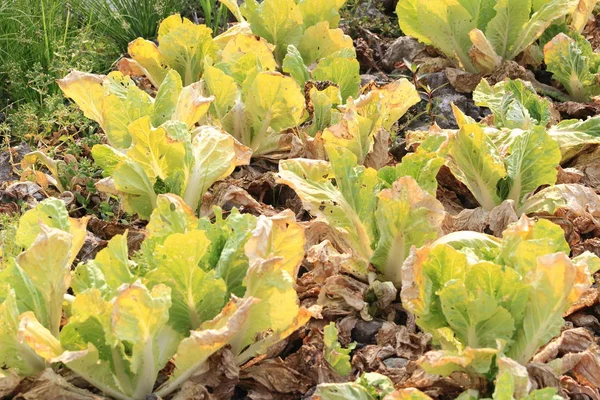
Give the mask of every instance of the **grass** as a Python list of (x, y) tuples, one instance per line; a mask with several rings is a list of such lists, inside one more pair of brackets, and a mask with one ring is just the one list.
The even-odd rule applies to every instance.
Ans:
[(76, 0), (75, 5), (77, 12), (85, 17), (89, 23), (99, 34), (104, 35), (112, 40), (122, 52), (126, 52), (128, 42), (140, 37), (150, 40), (156, 39), (160, 21), (170, 15), (181, 12), (185, 4), (185, 0)]
[(0, 134), (9, 136), (12, 142), (28, 139), (34, 139), (39, 135), (51, 134), (64, 128), (69, 124), (88, 126), (80, 112), (71, 113), (55, 81), (65, 75), (72, 69), (102, 73), (110, 69), (112, 62), (118, 55), (116, 47), (108, 40), (98, 35), (86, 19), (72, 8), (67, 0), (7, 0), (0, 3), (0, 111), (6, 118), (6, 122), (0, 126)]
[(21, 252), (21, 248), (17, 246), (14, 239), (16, 235), (20, 215), (15, 215), (0, 213), (0, 271), (6, 267), (5, 261), (15, 257)]
[(226, 6), (225, 6), (217, 0), (199, 0), (201, 9), (203, 14), (205, 26), (206, 25), (211, 28), (214, 36), (218, 35), (220, 28), (226, 24), (227, 20), (228, 11)]
[[(0, 9), (0, 62), (2, 66), (3, 74), (7, 76), (8, 82), (17, 81), (13, 75), (17, 72), (29, 70), (35, 66), (42, 71), (48, 72), (53, 65), (56, 54), (71, 41), (72, 26), (71, 10), (66, 0), (12, 0), (3, 3)], [(5, 94), (17, 101), (24, 99), (30, 102), (38, 102), (41, 106), (42, 102), (40, 94), (34, 89), (21, 91), (20, 96), (13, 92), (9, 88), (5, 88)], [(49, 93), (57, 92), (58, 88), (50, 83)]]

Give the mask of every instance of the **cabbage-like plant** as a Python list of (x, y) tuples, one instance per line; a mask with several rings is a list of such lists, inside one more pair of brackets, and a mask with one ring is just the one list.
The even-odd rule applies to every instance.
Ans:
[(585, 102), (590, 101), (592, 97), (596, 96), (600, 94), (600, 85), (599, 81), (600, 73), (600, 56), (594, 52), (590, 43), (582, 36), (578, 34), (573, 34), (569, 36), (561, 32), (544, 46), (544, 60), (547, 66), (547, 70), (553, 73), (553, 78), (562, 84), (574, 101)]
[[(287, 211), (272, 217), (246, 218), (234, 212), (232, 221), (220, 219), (214, 224), (196, 218), (192, 210), (176, 195), (160, 195), (148, 227), (148, 241), (138, 263), (128, 260), (127, 235), (116, 235), (94, 260), (81, 265), (71, 274), (70, 265), (83, 242), (86, 220), (70, 220), (61, 200), (47, 200), (23, 216), (17, 234), (17, 241), (26, 249), (2, 271), (3, 285), (0, 289), (0, 339), (3, 349), (0, 360), (7, 370), (0, 376), (3, 390), (14, 387), (21, 376), (34, 375), (50, 364), (61, 363), (104, 393), (119, 400), (141, 400), (152, 394), (163, 397), (172, 393), (201, 368), (212, 354), (229, 344), (239, 364), (265, 352), (267, 348), (286, 337), (311, 317), (309, 310), (299, 307), (294, 282), (304, 254), (304, 230), (295, 220), (293, 213)], [(170, 360), (176, 368), (159, 387), (155, 387), (158, 374)], [(70, 303), (67, 313), (63, 314), (63, 301)], [(241, 296), (228, 301), (231, 291)], [(75, 295), (65, 294), (70, 287)]]
[(184, 87), (180, 75), (174, 70), (169, 70), (166, 75), (154, 98), (138, 87), (130, 77), (117, 71), (112, 72), (106, 76), (73, 71), (64, 78), (57, 81), (65, 96), (72, 99), (80, 108), (85, 116), (97, 122), (105, 133), (111, 146), (121, 149), (126, 149), (131, 145), (132, 139), (128, 126), (135, 121), (143, 117), (149, 117), (153, 126), (157, 127), (168, 121), (181, 121), (191, 128), (205, 116), (213, 98), (204, 97), (197, 83)]
[(446, 0), (421, 1), (417, 0), (399, 0), (396, 10), (402, 31), (424, 43), (435, 47), (450, 58), (456, 59), (465, 70), (471, 72), (492, 72), (505, 60), (513, 60), (539, 37), (552, 22), (573, 12), (580, 0), (552, 0), (541, 2), (534, 2), (530, 0), (501, 0), (497, 1), (475, 0), (458, 1)]
[[(335, 230), (345, 251), (354, 256), (345, 263), (345, 268), (357, 276), (366, 277), (369, 263), (374, 264), (384, 278), (396, 284), (400, 284), (400, 271), (398, 262), (405, 260), (412, 245), (421, 246), (441, 235), (441, 224), (444, 218), (444, 207), (434, 196), (421, 188), (415, 178), (429, 182), (434, 178), (442, 164), (434, 165), (412, 176), (396, 176), (397, 169), (385, 170), (385, 179), (378, 176), (378, 171), (357, 164), (357, 157), (346, 148), (330, 144), (325, 146), (330, 162), (304, 159), (293, 159), (280, 161), (279, 181), (293, 188), (303, 202), (304, 207), (317, 217), (321, 218)], [(399, 172), (410, 171), (410, 167)]]
[(538, 349), (559, 333), (564, 322), (562, 315), (592, 284), (591, 276), (600, 266), (600, 259), (588, 252), (571, 260), (568, 256), (570, 250), (561, 227), (546, 220), (535, 221), (524, 216), (519, 221), (505, 230), (501, 239), (474, 232), (456, 232), (441, 238), (430, 245), (414, 250), (402, 268), (402, 302), (405, 308), (415, 315), (417, 324), (425, 331), (433, 335), (434, 343), (441, 349), (427, 352), (419, 362), (429, 372), (444, 375), (459, 371), (482, 375), (491, 373), (494, 358), (502, 354), (523, 365), (528, 363)]
[(204, 194), (213, 183), (228, 176), (237, 165), (248, 164), (251, 153), (247, 148), (239, 144), (231, 135), (211, 126), (200, 126), (190, 133), (183, 122), (169, 121), (157, 128), (153, 128), (148, 117), (143, 117), (128, 126), (128, 130), (132, 137), (132, 146), (124, 151), (105, 145), (96, 145), (92, 150), (93, 158), (104, 171), (105, 178), (96, 183), (96, 187), (101, 191), (118, 195), (123, 199), (122, 207), (127, 212), (136, 213), (142, 218), (147, 219), (156, 207), (157, 194), (171, 193), (181, 196), (192, 209), (197, 210)]

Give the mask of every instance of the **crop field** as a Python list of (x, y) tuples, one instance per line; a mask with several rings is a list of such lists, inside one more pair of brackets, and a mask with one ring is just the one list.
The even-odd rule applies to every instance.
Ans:
[(0, 0), (0, 398), (28, 400), (395, 400), (459, 399), (600, 400), (600, 1), (590, 0)]

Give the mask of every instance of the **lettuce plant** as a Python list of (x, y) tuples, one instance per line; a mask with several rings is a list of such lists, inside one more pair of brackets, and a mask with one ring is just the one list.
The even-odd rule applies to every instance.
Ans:
[[(240, 23), (248, 22), (253, 34), (262, 37), (275, 46), (275, 57), (280, 65), (290, 45), (300, 48), (305, 63), (309, 65), (317, 59), (319, 54), (333, 53), (330, 43), (339, 40), (352, 41), (337, 28), (340, 20), (339, 10), (347, 0), (267, 0), (260, 3), (255, 0), (245, 0), (239, 7), (236, 1), (222, 1), (230, 10)], [(323, 43), (323, 46), (314, 46), (315, 39)], [(274, 18), (275, 14), (279, 18)]]
[(516, 129), (510, 130), (488, 130), (468, 120), (458, 131), (446, 131), (432, 134), (439, 139), (430, 138), (429, 142), (434, 144), (431, 149), (446, 157), (446, 163), (456, 178), (467, 186), (475, 198), (485, 210), (490, 210), (508, 199), (513, 200), (518, 211), (524, 202), (527, 196), (543, 185), (552, 185), (556, 182), (558, 165), (562, 157), (557, 144), (542, 126), (534, 126), (527, 130)]
[[(304, 255), (304, 232), (290, 211), (271, 217), (250, 217), (246, 224), (240, 224), (240, 214), (230, 225), (220, 220), (214, 228), (207, 220), (198, 220), (183, 200), (174, 195), (161, 195), (148, 227), (148, 243), (137, 264), (128, 259), (126, 234), (115, 236), (93, 261), (78, 266), (71, 279), (70, 262), (83, 242), (86, 220), (70, 220), (61, 200), (48, 200), (22, 217), (16, 239), (27, 249), (2, 271), (3, 282), (9, 286), (0, 288), (0, 342), (6, 350), (0, 357), (3, 367), (11, 368), (0, 379), (13, 381), (15, 374), (27, 375), (39, 372), (48, 363), (61, 363), (104, 393), (116, 399), (145, 399), (148, 395), (167, 396), (200, 369), (211, 355), (226, 345), (230, 345), (238, 363), (244, 363), (287, 336), (311, 317), (311, 311), (299, 307), (293, 283)], [(158, 375), (170, 359), (176, 369), (159, 387), (155, 388)], [(69, 302), (66, 324), (61, 324), (63, 297)], [(227, 302), (230, 281), (241, 296)], [(74, 296), (65, 294), (71, 286)]]
[(157, 128), (153, 128), (148, 117), (144, 117), (129, 125), (128, 129), (132, 139), (132, 146), (124, 152), (106, 145), (96, 145), (92, 150), (92, 155), (107, 177), (96, 184), (97, 188), (102, 191), (119, 195), (123, 200), (122, 206), (125, 211), (138, 214), (142, 218), (147, 219), (156, 207), (157, 194), (172, 193), (182, 196), (189, 206), (197, 210), (204, 194), (213, 183), (228, 176), (237, 165), (248, 164), (250, 157), (249, 150), (235, 141), (233, 137), (211, 126), (202, 126), (189, 133), (184, 122), (169, 121)]
[(520, 80), (508, 80), (500, 82), (492, 86), (483, 78), (473, 93), (473, 98), (476, 105), (489, 108), (494, 116), (494, 125), (496, 128), (521, 129), (525, 130), (537, 125), (545, 127), (551, 122), (551, 105), (550, 101), (542, 97), (538, 96), (535, 90), (530, 83)]
[(591, 98), (600, 94), (599, 73), (600, 75), (600, 56), (594, 52), (591, 45), (584, 37), (579, 34), (572, 34), (571, 37), (561, 32), (544, 46), (544, 60), (547, 66), (547, 70), (552, 72), (554, 79), (562, 84), (573, 99), (579, 102), (589, 102)]
[[(393, 125), (406, 113), (409, 108), (419, 102), (420, 98), (413, 84), (405, 79), (399, 79), (380, 88), (375, 88), (355, 99), (348, 97), (346, 104), (338, 106), (339, 112), (330, 111), (330, 117), (326, 119), (332, 125), (324, 127), (320, 136), (324, 145), (333, 145), (349, 149), (357, 158), (359, 164), (363, 164), (368, 155), (373, 149), (376, 136), (383, 131), (389, 134)], [(335, 100), (327, 101), (329, 97), (313, 89), (309, 92), (313, 99), (320, 101), (315, 105), (323, 107), (319, 109), (312, 104), (313, 114), (324, 115), (327, 111), (322, 108), (335, 105)], [(322, 126), (324, 121), (314, 118), (313, 123)]]
[(24, 250), (17, 257), (9, 259), (0, 273), (0, 345), (3, 349), (0, 355), (0, 364), (7, 372), (6, 377), (0, 377), (0, 381), (20, 381), (10, 377), (32, 375), (42, 371), (46, 365), (43, 357), (38, 355), (26, 340), (28, 334), (27, 325), (23, 323), (24, 315), (35, 316), (38, 325), (45, 329), (44, 341), (52, 341), (58, 336), (61, 323), (63, 297), (69, 288), (71, 266), (84, 242), (88, 218), (77, 219), (69, 218), (65, 205), (61, 200), (50, 198), (42, 202), (34, 209), (29, 210), (21, 217), (15, 238), (16, 245)]
[(401, 296), (404, 307), (416, 316), (416, 322), (424, 331), (433, 334), (434, 343), (441, 349), (426, 353), (419, 362), (427, 371), (444, 375), (459, 371), (482, 375), (490, 373), (494, 357), (503, 354), (521, 364), (527, 363), (538, 349), (559, 333), (563, 323), (562, 315), (592, 283), (591, 276), (598, 268), (600, 259), (589, 252), (570, 260), (567, 255), (570, 250), (560, 227), (546, 220), (534, 221), (523, 215), (520, 220), (504, 231), (502, 240), (475, 232), (459, 232), (448, 235), (429, 245), (414, 251), (402, 267), (402, 289)]
[[(350, 96), (356, 97), (360, 84), (360, 68), (352, 41), (338, 26), (340, 19), (339, 10), (346, 0), (299, 0), (269, 0), (259, 3), (255, 0), (247, 0), (240, 6), (234, 1), (223, 1), (242, 25), (248, 23), (253, 34), (265, 39), (275, 47), (274, 54), (277, 63), (302, 87), (310, 80), (335, 82), (340, 88), (343, 101)], [(271, 18), (271, 15), (279, 15), (280, 19)]]
[[(519, 80), (508, 80), (491, 87), (484, 78), (472, 94), (477, 105), (490, 108), (494, 117), (494, 126), (501, 129), (508, 128), (528, 129), (536, 125), (545, 126), (551, 123), (551, 117), (550, 104), (548, 100), (538, 95), (530, 84)], [(595, 116), (584, 120), (564, 120), (547, 128), (548, 133), (552, 139), (556, 141), (559, 146), (562, 155), (561, 164), (566, 163), (582, 150), (587, 145), (600, 143), (600, 117)], [(507, 137), (509, 138), (513, 135), (487, 128), (487, 133), (498, 146), (503, 147)], [(469, 123), (468, 118), (455, 107), (455, 117), (463, 123)]]
[(364, 373), (353, 382), (339, 383), (323, 383), (318, 385), (314, 395), (320, 399), (327, 400), (358, 399), (371, 400), (398, 399), (403, 399), (426, 400), (430, 398), (421, 392), (415, 389), (404, 389), (406, 397), (394, 395), (394, 385), (390, 378), (378, 373), (371, 372)]
[[(305, 208), (317, 217), (328, 223), (337, 233), (345, 251), (356, 256), (344, 266), (351, 272), (362, 277), (366, 276), (369, 263), (375, 265), (384, 278), (398, 284), (400, 283), (399, 266), (406, 257), (411, 246), (420, 246), (439, 236), (444, 215), (443, 207), (434, 196), (420, 188), (413, 177), (405, 176), (395, 180), (390, 188), (385, 188), (385, 182), (374, 169), (358, 165), (356, 156), (347, 148), (331, 145), (325, 145), (326, 151), (330, 162), (304, 159), (281, 160), (278, 181), (292, 187), (301, 199)], [(433, 169), (428, 172), (435, 176), (438, 169)]]
[(219, 118), (223, 129), (245, 145), (251, 148), (255, 156), (272, 152), (281, 148), (280, 142), (286, 129), (297, 127), (302, 121), (304, 117), (305, 102), (301, 89), (293, 79), (276, 72), (260, 72), (252, 79), (246, 79), (241, 89), (236, 83), (234, 79), (217, 68), (208, 67), (203, 79), (207, 92), (215, 96), (215, 107), (212, 112)]
[(574, 11), (580, 0), (554, 0), (546, 1), (538, 8), (536, 3), (531, 0), (502, 0), (497, 2), (476, 0), (470, 0), (458, 2), (447, 0), (424, 1), (414, 0), (399, 0), (396, 10), (402, 31), (426, 44), (434, 46), (447, 56), (456, 59), (465, 70), (471, 72), (492, 72), (505, 60), (512, 60), (536, 40), (554, 20), (565, 16)]
[(179, 121), (184, 122), (190, 130), (207, 112), (212, 99), (202, 96), (198, 83), (183, 87), (180, 75), (174, 70), (168, 70), (158, 90), (155, 99), (136, 86), (135, 82), (128, 76), (116, 71), (111, 73), (107, 76), (84, 73), (77, 71), (73, 71), (64, 78), (57, 81), (66, 97), (71, 98), (80, 108), (85, 116), (97, 122), (106, 134), (110, 145), (120, 149), (127, 149), (131, 144), (132, 139), (128, 129), (130, 124), (143, 117), (149, 117), (153, 126), (157, 127), (168, 121)]
[(173, 69), (178, 72), (186, 86), (193, 84), (200, 79), (207, 60), (216, 57), (218, 46), (213, 42), (212, 30), (205, 25), (197, 25), (188, 19), (176, 14), (162, 20), (158, 30), (158, 46), (152, 42), (139, 37), (128, 45), (128, 52), (131, 57), (127, 62), (127, 67), (134, 72), (146, 76), (157, 88), (161, 85), (169, 70)]
[(344, 377), (348, 376), (352, 371), (352, 366), (350, 362), (350, 353), (356, 346), (355, 342), (351, 343), (347, 348), (343, 348), (338, 339), (339, 332), (335, 325), (335, 322), (331, 322), (330, 324), (324, 327), (324, 334), (323, 338), (324, 348), (324, 357), (331, 368), (333, 370), (341, 376)]
[(563, 398), (557, 394), (557, 389), (553, 387), (532, 390), (533, 386), (529, 378), (529, 375), (526, 367), (505, 356), (498, 356), (495, 363), (498, 371), (494, 384), (494, 389), (491, 397), (483, 397), (479, 390), (475, 389), (468, 389), (456, 398), (459, 400), (476, 400), (480, 399), (487, 400), (510, 400), (514, 399), (533, 400), (559, 400)]
[(308, 66), (304, 64), (304, 61), (300, 52), (294, 46), (290, 45), (287, 53), (283, 61), (282, 70), (287, 73), (302, 87), (307, 83), (311, 81), (319, 81), (323, 82), (327, 81), (334, 82), (340, 87), (340, 93), (341, 97), (344, 101), (350, 97), (356, 97), (358, 93), (361, 81), (360, 76), (360, 67), (353, 47), (341, 47), (340, 50), (332, 53), (325, 53), (319, 61)]

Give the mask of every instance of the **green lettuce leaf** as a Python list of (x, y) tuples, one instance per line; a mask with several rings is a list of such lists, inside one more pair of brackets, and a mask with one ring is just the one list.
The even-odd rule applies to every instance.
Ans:
[[(190, 85), (200, 79), (207, 58), (215, 58), (217, 48), (212, 39), (212, 30), (204, 25), (196, 25), (188, 19), (177, 15), (172, 15), (161, 22), (158, 32), (158, 44), (156, 59), (160, 64), (156, 65), (152, 62), (148, 62), (146, 58), (137, 57), (137, 51), (132, 52), (132, 47), (136, 45), (140, 39), (133, 41), (129, 46), (129, 55), (149, 73), (149, 77), (155, 85), (159, 86), (164, 78), (159, 69), (157, 74), (153, 71), (163, 66), (167, 66), (177, 71), (181, 77), (185, 86)], [(141, 41), (145, 47), (154, 46), (153, 42)]]
[(219, 69), (211, 66), (206, 66), (202, 81), (207, 92), (214, 96), (215, 100), (210, 107), (210, 112), (216, 119), (220, 120), (228, 113), (235, 104), (239, 95), (239, 91), (235, 79)]
[(312, 111), (312, 123), (308, 129), (308, 133), (311, 137), (315, 137), (318, 132), (322, 132), (333, 125), (334, 119), (337, 120), (338, 116), (336, 109), (337, 106), (342, 104), (341, 92), (337, 86), (329, 86), (320, 91), (315, 85), (311, 84), (308, 90), (310, 101), (308, 107), (309, 111)]
[(127, 148), (131, 143), (131, 138), (127, 129), (128, 125), (141, 117), (150, 114), (153, 106), (153, 99), (147, 94), (136, 86), (134, 82), (127, 76), (123, 75), (119, 72), (113, 72), (106, 77), (99, 75), (93, 75), (74, 71), (58, 82), (65, 96), (72, 99), (82, 110), (87, 117), (99, 123), (108, 138), (110, 144), (118, 148)]
[(527, 363), (539, 348), (548, 342), (559, 333), (564, 323), (562, 315), (569, 307), (591, 284), (591, 279), (585, 265), (574, 265), (564, 253), (557, 253), (537, 257), (537, 263), (531, 273), (525, 276), (525, 283), (530, 286), (530, 299), (525, 310), (522, 328), (517, 333), (514, 339), (514, 343), (508, 351), (507, 356), (523, 364)]
[(266, 39), (270, 43), (275, 45), (275, 57), (278, 63), (281, 63), (287, 51), (288, 45), (298, 45), (302, 36), (303, 30), (303, 16), (300, 9), (294, 0), (266, 0), (260, 3), (255, 0), (246, 0), (240, 8), (243, 15), (251, 25), (252, 32), (256, 35)]
[(193, 131), (194, 137), (189, 148), (190, 153), (187, 157), (192, 157), (187, 173), (187, 180), (185, 188), (181, 193), (184, 200), (192, 209), (197, 210), (206, 191), (217, 181), (224, 179), (232, 173), (236, 166), (249, 164), (250, 160), (250, 153), (249, 149), (241, 145), (230, 135), (211, 126), (202, 126)]
[[(340, 88), (343, 101), (345, 101), (350, 97), (356, 97), (361, 83), (360, 76), (360, 65), (354, 56), (349, 57), (345, 55), (336, 53), (323, 58), (312, 72), (313, 79), (319, 81), (331, 81), (337, 84)], [(352, 48), (352, 54), (355, 52)]]
[(578, 154), (585, 146), (600, 143), (600, 117), (596, 116), (583, 120), (564, 120), (548, 129), (548, 133), (558, 144), (562, 154), (561, 164), (566, 163)]
[(43, 325), (47, 327), (54, 336), (58, 336), (62, 314), (62, 308), (63, 296), (68, 290), (71, 278), (70, 272), (73, 238), (71, 234), (58, 229), (48, 227), (40, 224), (40, 233), (32, 244), (22, 253), (16, 259), (19, 268), (24, 272), (41, 295), (48, 311), (47, 320), (42, 321)]
[(275, 71), (277, 67), (273, 54), (273, 46), (264, 39), (253, 35), (249, 35), (237, 34), (226, 45), (220, 55), (221, 60), (216, 66), (235, 79), (238, 85), (242, 86), (247, 79), (252, 80), (258, 72), (267, 71)]
[(323, 21), (327, 21), (332, 28), (336, 28), (340, 21), (339, 9), (346, 3), (346, 0), (298, 0), (298, 7), (302, 15), (304, 27), (308, 28), (317, 24)]
[(8, 295), (0, 305), (0, 344), (2, 348), (2, 352), (0, 352), (0, 364), (3, 370), (8, 368), (22, 376), (33, 375), (42, 371), (45, 367), (45, 361), (40, 357), (29, 347), (27, 343), (19, 339), (18, 335), (20, 322), (15, 291), (11, 289), (8, 291)]
[(493, 6), (493, 2), (467, 1), (460, 3), (454, 3), (444, 0), (422, 2), (418, 0), (399, 1), (396, 10), (399, 20), (400, 27), (405, 34), (412, 36), (426, 44), (432, 44), (448, 57), (457, 58), (466, 71), (477, 72), (477, 69), (469, 56), (468, 52), (472, 45), (468, 35), (470, 31), (478, 27), (477, 23), (483, 19), (489, 21), (489, 18), (484, 18)]
[(370, 119), (360, 116), (354, 110), (350, 110), (341, 115), (341, 120), (336, 124), (326, 127), (323, 131), (321, 137), (326, 145), (343, 147), (351, 151), (356, 156), (358, 164), (363, 164), (368, 154), (373, 150), (374, 138), (373, 123)]
[(444, 159), (435, 152), (428, 152), (421, 145), (415, 153), (410, 153), (403, 157), (401, 162), (394, 167), (388, 166), (384, 167), (378, 171), (378, 176), (384, 181), (387, 188), (391, 188), (395, 181), (404, 176), (409, 176), (413, 177), (420, 187), (432, 195), (436, 195), (437, 185), (437, 175), (440, 169), (444, 164)]
[(342, 347), (338, 340), (338, 336), (339, 332), (336, 327), (334, 322), (331, 322), (330, 324), (324, 327), (324, 335), (323, 339), (324, 347), (324, 358), (333, 370), (343, 377), (348, 376), (352, 371), (352, 366), (350, 362), (350, 353), (355, 347), (357, 343), (352, 343), (346, 348)]
[(227, 113), (222, 120), (223, 128), (242, 143), (252, 148), (254, 155), (265, 154), (280, 149), (279, 142), (282, 136), (281, 131), (299, 125), (302, 120), (305, 107), (304, 97), (300, 88), (292, 78), (273, 72), (259, 72), (252, 82), (247, 82), (243, 88), (240, 102)]
[[(305, 65), (310, 65), (339, 51), (347, 50), (354, 54), (354, 47), (352, 39), (348, 36), (340, 29), (330, 29), (329, 21), (322, 21), (306, 29), (298, 45), (298, 50), (302, 56)], [(316, 47), (315, 43), (320, 43)]]
[(434, 46), (447, 56), (456, 59), (464, 69), (470, 72), (491, 72), (497, 68), (503, 60), (512, 60), (533, 43), (550, 26), (553, 21), (570, 13), (576, 8), (580, 0), (551, 0), (538, 7), (531, 1), (510, 0), (490, 1), (467, 0), (458, 2), (447, 0), (424, 1), (413, 0), (399, 1), (396, 9), (400, 26), (404, 33), (414, 37), (426, 44)]
[(418, 400), (425, 400), (430, 398), (416, 389), (404, 389), (395, 392), (393, 383), (387, 376), (372, 372), (364, 373), (353, 382), (339, 383), (324, 383), (317, 386), (315, 393), (316, 396), (324, 400), (342, 400), (346, 399), (361, 400), (374, 400), (391, 398), (405, 400), (411, 399)]
[(375, 88), (356, 99), (348, 100), (344, 106), (340, 107), (343, 111), (354, 109), (358, 114), (371, 120), (375, 128), (382, 128), (390, 132), (392, 127), (401, 117), (405, 115), (409, 108), (421, 101), (420, 97), (413, 84), (404, 78), (392, 82), (380, 88)]
[(311, 79), (311, 75), (307, 66), (305, 65), (301, 55), (297, 48), (293, 45), (289, 45), (285, 56), (282, 63), (282, 70), (293, 78), (300, 87), (304, 87), (304, 84)]
[(491, 140), (477, 124), (463, 125), (450, 145), (448, 165), (456, 178), (465, 184), (484, 209), (489, 210), (501, 203), (501, 199), (496, 191), (496, 187), (499, 181), (507, 175), (507, 171), (498, 151)]
[(201, 219), (198, 227), (204, 231), (210, 240), (210, 246), (201, 264), (205, 270), (214, 268), (216, 275), (226, 283), (228, 297), (232, 293), (239, 297), (243, 296), (245, 292), (243, 281), (249, 266), (248, 257), (244, 251), (244, 247), (257, 224), (257, 218), (249, 214), (241, 214), (234, 208), (227, 218), (223, 218), (221, 210), (215, 210), (216, 218), (214, 224), (205, 218)]
[(183, 335), (187, 334), (191, 330), (198, 329), (203, 322), (211, 319), (217, 315), (225, 303), (226, 286), (224, 281), (217, 277), (216, 271), (205, 271), (198, 266), (206, 253), (210, 243), (204, 232), (199, 230), (193, 230), (186, 233), (175, 233), (167, 237), (163, 244), (157, 246), (152, 255), (157, 268), (146, 274), (145, 279), (147, 286), (152, 287), (162, 283), (171, 288), (172, 305), (169, 314), (169, 321), (171, 326)]
[(83, 264), (78, 265), (74, 272), (71, 286), (75, 294), (79, 294), (90, 288), (94, 288), (100, 291), (105, 299), (110, 299), (116, 294), (119, 287), (123, 284), (130, 284), (134, 282), (136, 278), (132, 270), (135, 264), (128, 260), (127, 232), (123, 235), (115, 235), (108, 243), (107, 247), (101, 250), (94, 259)]
[(370, 260), (373, 265), (382, 273), (383, 277), (399, 287), (401, 283), (401, 265), (407, 257), (412, 246), (420, 247), (442, 235), (441, 227), (445, 214), (443, 205), (432, 195), (423, 191), (412, 177), (406, 176), (395, 181), (391, 189), (384, 189), (377, 194), (378, 202), (375, 214), (379, 239)]
[(182, 340), (178, 346), (174, 360), (175, 370), (172, 376), (155, 391), (156, 395), (163, 397), (171, 393), (185, 382), (204, 366), (209, 357), (228, 344), (245, 324), (248, 320), (251, 310), (259, 301), (254, 298), (248, 298), (238, 302), (232, 301), (213, 320), (205, 322), (200, 329), (190, 332), (190, 336)]
[(546, 126), (551, 120), (550, 102), (546, 99), (539, 96), (530, 84), (521, 80), (509, 80), (498, 83), (492, 87), (483, 78), (473, 93), (473, 99), (477, 105), (490, 108), (494, 116), (494, 123), (496, 127), (500, 128), (504, 127), (512, 129), (517, 128), (527, 130), (537, 125)]
[(499, 256), (499, 260), (504, 264), (510, 266), (523, 275), (529, 272), (536, 264), (536, 260), (541, 256), (547, 254), (552, 254), (560, 252), (568, 254), (570, 249), (565, 239), (563, 230), (557, 225), (547, 220), (543, 219), (535, 222), (523, 215), (519, 221), (508, 227), (502, 234), (503, 239), (502, 250)]
[(577, 34), (570, 37), (562, 33), (560, 33), (544, 46), (544, 60), (547, 66), (548, 71), (553, 72), (553, 78), (563, 85), (574, 100), (580, 102), (587, 102), (594, 96), (600, 94), (600, 85), (598, 85), (598, 74), (600, 71), (600, 57), (593, 50), (590, 43), (582, 36)]
[(544, 127), (533, 127), (516, 138), (511, 147), (510, 154), (506, 159), (507, 172), (506, 189), (508, 193), (505, 198), (514, 200), (519, 207), (527, 195), (533, 192), (539, 187), (545, 185), (555, 185), (557, 177), (557, 170), (561, 157), (559, 146), (546, 131)]

